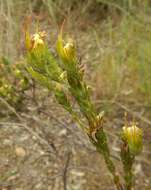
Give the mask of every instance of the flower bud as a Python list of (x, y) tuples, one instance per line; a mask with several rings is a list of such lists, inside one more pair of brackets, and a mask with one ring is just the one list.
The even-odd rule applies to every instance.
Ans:
[(20, 78), (22, 75), (20, 70), (19, 69), (15, 69), (14, 74), (17, 78)]
[(123, 138), (128, 144), (129, 149), (131, 154), (136, 155), (140, 153), (142, 149), (142, 130), (135, 125), (137, 124), (133, 124), (130, 126), (124, 126), (123, 129)]
[(26, 49), (37, 49), (39, 47), (43, 47), (44, 45), (44, 39), (46, 36), (46, 32), (44, 31), (41, 32), (39, 32), (32, 35), (32, 36), (31, 38), (28, 34), (28, 38), (26, 38), (26, 43), (29, 41), (30, 42), (28, 46), (30, 47)]
[(58, 37), (57, 44), (57, 50), (58, 54), (63, 61), (64, 62), (75, 62), (76, 58), (76, 54), (74, 41), (71, 39), (69, 39), (67, 43), (64, 45), (64, 42), (62, 38), (62, 32), (61, 32)]
[(96, 118), (98, 124), (101, 124), (102, 121), (104, 116), (104, 111), (103, 111), (99, 113)]
[(64, 53), (65, 58), (69, 61), (71, 61), (75, 60), (75, 47), (74, 43), (72, 39), (70, 39), (68, 43), (65, 43), (67, 44), (63, 47)]
[(60, 77), (61, 82), (62, 81), (66, 79), (66, 74), (67, 76), (66, 71), (65, 71), (61, 73), (59, 79)]
[(37, 33), (33, 35), (32, 40), (33, 45), (32, 48), (35, 49), (40, 46), (43, 46), (44, 44), (43, 38), (42, 40), (39, 34), (40, 33)]

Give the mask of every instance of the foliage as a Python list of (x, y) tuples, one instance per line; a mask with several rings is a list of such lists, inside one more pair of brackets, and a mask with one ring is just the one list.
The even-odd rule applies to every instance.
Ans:
[(6, 99), (11, 105), (15, 105), (16, 106), (21, 103), (24, 98), (24, 93), (29, 87), (29, 79), (25, 70), (25, 66), (23, 62), (18, 62), (14, 64), (10, 63), (10, 62), (6, 57), (2, 57), (1, 61), (0, 62), (0, 96)]
[(101, 63), (97, 67), (96, 77), (97, 83), (97, 89), (103, 89), (102, 94), (97, 93), (100, 95), (106, 96), (111, 99), (117, 98), (124, 99), (128, 100), (133, 99), (138, 101), (149, 102), (151, 101), (150, 96), (151, 98), (151, 85), (150, 87), (151, 79), (151, 70), (149, 56), (151, 45), (150, 41), (151, 39), (150, 35), (151, 29), (150, 25), (145, 25), (145, 23), (138, 20), (134, 18), (125, 16), (122, 20), (117, 27), (113, 27), (113, 22), (110, 20), (108, 25), (110, 26), (100, 34), (96, 33), (98, 41), (100, 40), (103, 47), (103, 52), (101, 56)]

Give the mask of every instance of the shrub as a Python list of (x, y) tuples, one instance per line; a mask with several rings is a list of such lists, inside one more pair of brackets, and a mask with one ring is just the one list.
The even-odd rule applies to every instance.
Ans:
[[(107, 136), (104, 130), (103, 122), (104, 112), (98, 113), (94, 104), (91, 99), (91, 96), (89, 88), (84, 78), (84, 72), (83, 65), (81, 65), (77, 56), (76, 47), (74, 41), (69, 38), (66, 44), (63, 39), (62, 29), (58, 36), (57, 45), (57, 49), (58, 57), (56, 57), (51, 53), (45, 40), (46, 36), (45, 32), (38, 32), (34, 35), (30, 35), (29, 28), (27, 28), (25, 38), (25, 43), (27, 50), (27, 68), (32, 77), (39, 82), (45, 87), (54, 93), (56, 99), (63, 107), (66, 110), (70, 113), (73, 119), (74, 119), (87, 135), (89, 139), (96, 148), (99, 153), (103, 156), (107, 167), (113, 178), (113, 180), (117, 190), (132, 190), (133, 184), (133, 177), (132, 166), (134, 162), (136, 156), (141, 152), (142, 148), (142, 131), (137, 127), (135, 123), (128, 124), (126, 122), (122, 132), (120, 138), (122, 142), (121, 151), (121, 160), (123, 164), (125, 184), (121, 184), (121, 180), (116, 170), (116, 167), (113, 162), (111, 158)], [(76, 100), (77, 106), (78, 106), (83, 117), (81, 117), (72, 104), (70, 96)]]

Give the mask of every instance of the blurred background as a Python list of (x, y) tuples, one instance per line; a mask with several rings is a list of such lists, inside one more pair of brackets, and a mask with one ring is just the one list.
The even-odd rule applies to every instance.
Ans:
[[(128, 120), (136, 121), (143, 130), (144, 147), (143, 152), (137, 159), (134, 168), (134, 172), (136, 175), (136, 189), (143, 190), (151, 190), (151, 118), (151, 61), (150, 57), (151, 53), (151, 2), (147, 0), (40, 0), (0, 0), (0, 64), (9, 64), (13, 65), (24, 62), (23, 58), (25, 54), (24, 41), (24, 28), (27, 18), (31, 20), (30, 29), (33, 34), (36, 27), (47, 32), (47, 40), (51, 49), (55, 54), (55, 44), (59, 30), (65, 18), (64, 34), (70, 36), (75, 39), (77, 46), (77, 50), (81, 61), (85, 66), (85, 77), (92, 90), (92, 96), (98, 110), (105, 110), (105, 128), (110, 139), (112, 156), (122, 175), (122, 167), (119, 163), (119, 152), (120, 142), (117, 137), (124, 123), (124, 113), (127, 112), (128, 116)], [(32, 81), (30, 87), (24, 93), (24, 99), (13, 104), (11, 95), (7, 100), (0, 92), (0, 190), (107, 190), (114, 190), (112, 180), (104, 164), (103, 160), (89, 142), (87, 138), (71, 119), (69, 115), (56, 102), (52, 94)], [(2, 66), (0, 66), (0, 78), (7, 76), (2, 70)], [(8, 77), (12, 83), (13, 89), (17, 82)]]

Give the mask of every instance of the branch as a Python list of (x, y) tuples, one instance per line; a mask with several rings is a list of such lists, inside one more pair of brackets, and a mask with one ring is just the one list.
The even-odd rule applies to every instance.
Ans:
[(67, 190), (67, 174), (70, 161), (71, 154), (70, 151), (67, 155), (67, 159), (65, 165), (63, 173), (63, 182), (64, 190)]

